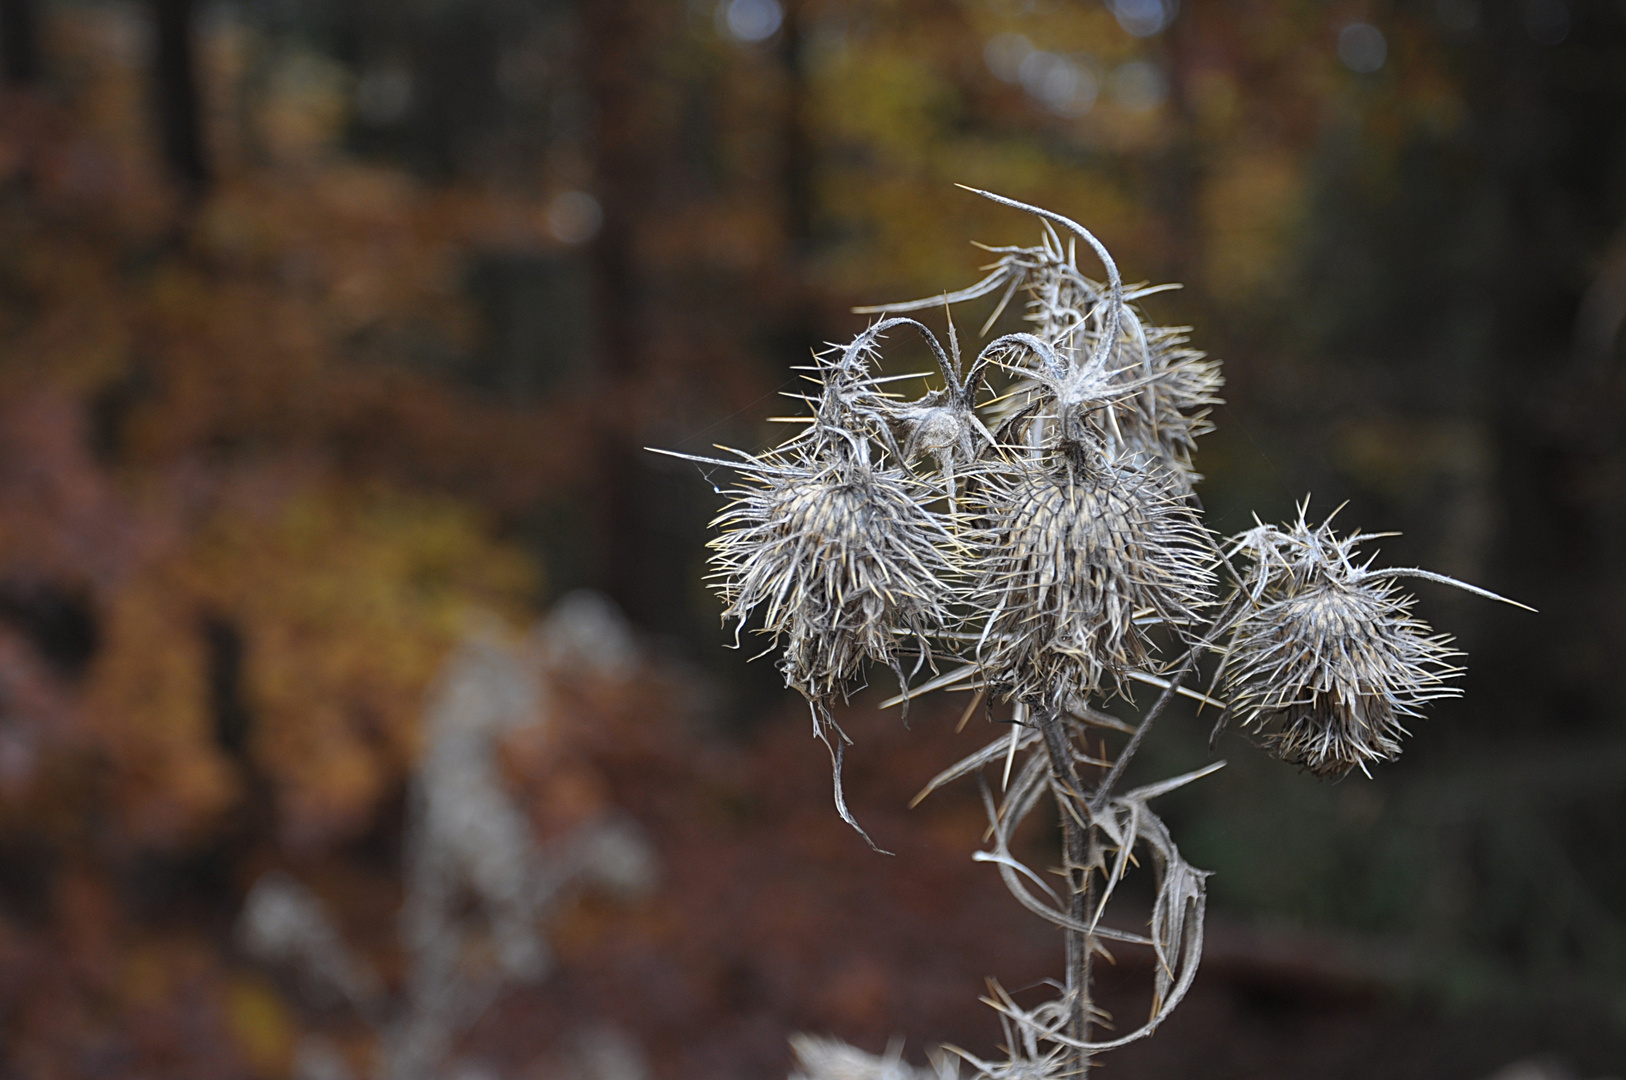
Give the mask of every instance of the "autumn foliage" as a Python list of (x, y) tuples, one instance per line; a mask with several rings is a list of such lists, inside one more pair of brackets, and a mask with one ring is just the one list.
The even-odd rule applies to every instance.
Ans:
[[(545, 920), (558, 965), (544, 982), (509, 987), (456, 1049), (467, 1075), (612, 1080), (583, 1032), (616, 1031), (659, 1080), (784, 1075), (790, 1031), (829, 1031), (877, 1053), (894, 1033), (991, 1049), (997, 1028), (973, 999), (991, 970), (1014, 988), (1049, 976), (1054, 938), (1011, 917), (996, 877), (968, 860), (985, 824), (974, 791), (903, 809), (924, 782), (988, 734), (953, 731), (959, 704), (917, 708), (910, 733), (862, 694), (844, 721), (864, 749), (846, 763), (854, 812), (896, 859), (876, 857), (827, 810), (829, 776), (772, 671), (724, 652), (701, 568), (703, 528), (720, 501), (691, 467), (656, 464), (640, 447), (765, 449), (785, 433), (758, 423), (813, 348), (864, 328), (852, 306), (960, 287), (986, 258), (963, 238), (1032, 239), (953, 183), (1003, 191), (1099, 226), (1129, 277), (1190, 283), (1146, 302), (1158, 320), (1203, 326), (1199, 347), (1226, 360), (1231, 413), (1204, 449), (1202, 499), (1226, 531), (1244, 503), (1279, 518), (1301, 489), (1410, 530), (1384, 557), (1501, 585), (1555, 618), (1534, 643), (1486, 615), (1448, 619), (1474, 658), (1462, 713), (1445, 710), (1377, 795), (1221, 774), (1211, 804), (1179, 807), (1194, 862), (1216, 868), (1213, 959), (1154, 1056), (1122, 1057), (1124, 1075), (1372, 1075), (1443, 1046), (1440, 1024), (1391, 990), (1593, 1024), (1567, 1045), (1605, 1055), (1622, 964), (1619, 844), (1591, 842), (1620, 819), (1618, 710), (1610, 666), (1621, 642), (1619, 350), (1609, 332), (1618, 239), (1622, 36), (1612, 7), (1575, 2), (1566, 40), (1498, 5), (1185, 4), (1162, 32), (1138, 38), (1096, 0), (786, 0), (764, 38), (722, 4), (667, 2), (199, 6), (152, 0), (190, 17), (205, 177), (179, 180), (167, 146), (147, 6), (0, 0), (0, 702), (0, 1076), (286, 1077), (312, 1034), (365, 1076), (377, 1047), (369, 1027), (243, 951), (236, 924), (252, 884), (274, 869), (307, 885), (393, 994), (410, 979), (396, 920), (427, 693), (445, 661), (470, 637), (502, 643), (547, 687), (547, 708), (501, 742), (503, 781), (543, 843), (615, 814), (644, 829), (661, 871), (652, 897), (572, 891)], [(625, 663), (605, 667), (536, 647), (557, 599), (587, 584), (627, 612)], [(1428, 1075), (1484, 1076), (1557, 1030), (1472, 1015), (1483, 1038)], [(1526, 764), (1534, 715), (1556, 736), (1539, 781), (1481, 790), (1452, 770), (1464, 753)], [(1340, 26), (1381, 25), (1388, 59), (1364, 74), (1339, 57)], [(1410, 966), (1325, 944), (1328, 927), (1399, 943)], [(22, 10), (36, 14), (32, 68), (16, 66)], [(1569, 358), (1577, 309), (1600, 353)], [(1251, 929), (1302, 924), (1310, 941)]]

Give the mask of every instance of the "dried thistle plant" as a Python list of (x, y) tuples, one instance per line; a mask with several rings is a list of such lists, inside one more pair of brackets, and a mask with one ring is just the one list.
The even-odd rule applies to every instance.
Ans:
[[(906, 683), (899, 656), (903, 642), (914, 642), (921, 662), (930, 662), (932, 636), (946, 629), (952, 618), (955, 536), (931, 505), (938, 496), (906, 468), (892, 431), (893, 408), (870, 374), (870, 364), (882, 332), (898, 324), (914, 326), (942, 356), (936, 336), (913, 320), (887, 320), (873, 326), (835, 357), (815, 357), (821, 389), (809, 428), (767, 455), (742, 455), (738, 462), (717, 461), (745, 474), (740, 486), (727, 492), (730, 502), (716, 520), (712, 579), (725, 603), (725, 618), (742, 625), (754, 610), (762, 612), (763, 629), (783, 650), (779, 666), (788, 685), (808, 700), (815, 734), (831, 751), (836, 806), (842, 818), (863, 834), (845, 803), (841, 777), (847, 737), (832, 717), (831, 704), (847, 694), (868, 660), (886, 664)], [(930, 424), (936, 440), (953, 423), (956, 407), (947, 402), (917, 422)], [(952, 462), (958, 437), (937, 448)]]
[[(1278, 756), (1327, 777), (1398, 755), (1403, 722), (1432, 700), (1454, 694), (1455, 652), (1413, 614), (1395, 579), (1417, 577), (1503, 598), (1420, 569), (1375, 569), (1354, 551), (1375, 535), (1336, 536), (1328, 525), (1261, 526), (1221, 544), (1203, 523), (1191, 457), (1222, 383), (1218, 364), (1187, 345), (1187, 329), (1152, 325), (1133, 302), (1165, 287), (1125, 288), (1112, 256), (1086, 228), (1061, 215), (984, 192), (978, 194), (1041, 219), (1039, 245), (989, 249), (998, 257), (978, 284), (940, 298), (858, 309), (884, 316), (847, 346), (816, 358), (806, 427), (774, 450), (727, 460), (675, 454), (742, 474), (715, 526), (713, 580), (736, 626), (759, 614), (789, 685), (805, 695), (834, 759), (837, 810), (856, 828), (840, 788), (843, 737), (830, 711), (878, 661), (907, 683), (891, 705), (937, 689), (973, 691), (970, 708), (1009, 709), (1006, 733), (930, 780), (920, 797), (966, 775), (979, 778), (989, 821), (989, 847), (973, 857), (992, 864), (1021, 905), (1062, 929), (1065, 973), (1051, 999), (1024, 1008), (995, 983), (985, 999), (1006, 1027), (1005, 1058), (989, 1061), (949, 1046), (977, 1080), (1035, 1080), (1088, 1075), (1096, 1055), (1153, 1033), (1190, 988), (1201, 956), (1206, 874), (1187, 863), (1149, 803), (1224, 763), (1118, 794), (1117, 785), (1157, 719), (1181, 696), (1218, 707), (1221, 727), (1233, 713)], [(947, 350), (925, 325), (896, 314), (999, 296), (984, 335), (1019, 290), (1026, 293), (1029, 330), (991, 340), (964, 370), (951, 316)], [(1139, 1026), (1115, 1027), (1092, 997), (1093, 963), (1120, 947), (1153, 952), (1149, 1010)], [(929, 1077), (893, 1053), (878, 1059), (840, 1043), (803, 1038), (794, 1045), (807, 1080)], [(894, 394), (901, 378), (877, 375), (887, 332), (905, 327), (923, 335), (943, 378), (912, 401)], [(1018, 829), (1048, 803), (1062, 831), (1061, 882), (1016, 858)], [(1154, 900), (1142, 933), (1102, 919), (1134, 866), (1153, 876)], [(1135, 724), (1104, 710), (1140, 683), (1161, 691)], [(1184, 686), (1209, 653), (1229, 703)], [(1079, 240), (1102, 262), (1106, 282), (1090, 279), (1076, 265)], [(983, 773), (1002, 766), (997, 796)], [(936, 1076), (959, 1075), (939, 1061)]]
[[(393, 996), (363, 957), (349, 949), (314, 893), (280, 870), (268, 872), (251, 888), (239, 918), (237, 935), (246, 953), (262, 963), (294, 972), (312, 1005), (343, 1004), (375, 1030), (379, 1047), (374, 1074), (382, 1080), (424, 1080), (449, 1074), (456, 1044), (508, 986), (543, 979), (554, 962), (540, 923), (573, 889), (585, 886), (632, 897), (654, 888), (655, 855), (640, 830), (628, 820), (612, 817), (588, 822), (549, 844), (533, 836), (527, 814), (502, 782), (497, 741), (509, 732), (548, 720), (547, 685), (526, 657), (494, 640), (475, 635), (445, 662), (430, 695), (425, 718), (427, 749), (412, 780), (405, 844), (404, 897), (399, 929), (406, 969), (401, 993)], [(573, 667), (627, 660), (627, 646), (605, 625), (607, 601), (573, 593), (537, 631), (541, 652), (575, 653), (575, 644), (592, 644), (594, 658), (567, 657)], [(350, 1068), (329, 1046), (306, 1037), (295, 1080), (350, 1080)]]

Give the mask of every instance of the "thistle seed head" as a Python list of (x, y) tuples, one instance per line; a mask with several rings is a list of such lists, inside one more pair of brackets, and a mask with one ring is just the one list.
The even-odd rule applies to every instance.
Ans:
[(854, 681), (866, 659), (898, 667), (899, 637), (913, 636), (925, 650), (927, 637), (947, 622), (952, 568), (940, 548), (954, 541), (925, 507), (917, 485), (898, 470), (858, 460), (811, 461), (784, 454), (777, 470), (752, 473), (713, 525), (722, 531), (713, 541), (712, 576), (727, 606), (723, 617), (743, 622), (754, 610), (762, 609), (763, 631), (785, 646), (780, 665), (787, 682), (823, 710)]
[(896, 413), (905, 434), (903, 453), (906, 459), (912, 461), (924, 454), (931, 456), (941, 472), (950, 475), (974, 459), (977, 452), (977, 423), (971, 409), (961, 403), (951, 391), (939, 390), (927, 393), (917, 400), (897, 408)]
[(1080, 272), (1072, 252), (1063, 253), (1060, 240), (1046, 222), (1046, 233), (1041, 246), (1010, 251), (1001, 262), (1029, 296), (1026, 319), (1034, 325), (1036, 336), (1053, 344), (1060, 350), (1080, 358), (1089, 355), (1094, 343), (1088, 336), (1089, 317), (1097, 305), (1107, 302), (1110, 290), (1106, 284), (1092, 280)]
[(1022, 467), (1009, 476), (989, 475), (984, 512), (988, 521), (977, 602), (989, 614), (980, 656), (990, 682), (1021, 701), (1053, 709), (1097, 691), (1121, 689), (1128, 669), (1151, 667), (1155, 649), (1147, 630), (1158, 622), (1182, 631), (1212, 599), (1213, 579), (1210, 543), (1194, 511), (1179, 495), (1166, 472), (1129, 463), (1062, 454), (1059, 464)]
[(1049, 389), (1056, 400), (1065, 435), (1080, 427), (1075, 417), (1094, 413), (1093, 423), (1117, 452), (1161, 465), (1168, 470), (1188, 493), (1200, 478), (1191, 465), (1197, 438), (1211, 430), (1210, 408), (1221, 401), (1217, 394), (1223, 383), (1219, 363), (1186, 345), (1185, 329), (1150, 325), (1127, 302), (1121, 307), (1117, 337), (1111, 349), (1101, 348), (1099, 320), (1077, 319), (1081, 327), (1070, 336), (1071, 346), (1056, 348), (1059, 355), (1070, 357), (1065, 377), (1059, 380), (1035, 369), (1029, 376)]
[(1254, 605), (1233, 627), (1223, 671), (1232, 709), (1246, 727), (1261, 733), (1265, 744), (1274, 754), (1319, 776), (1334, 777), (1399, 757), (1404, 718), (1420, 716), (1424, 702), (1461, 693), (1446, 681), (1460, 675), (1448, 635), (1434, 635), (1426, 623), (1411, 614), (1412, 600), (1379, 572), (1352, 560), (1353, 547), (1369, 536), (1335, 537), (1328, 522), (1313, 530), (1304, 523), (1302, 508), (1298, 523), (1284, 530), (1264, 525), (1233, 539), (1233, 554), (1251, 556), (1245, 583)]
[(889, 405), (894, 420), (904, 434), (905, 441), (899, 455), (906, 464), (915, 460), (923, 453), (932, 457), (946, 483), (947, 493), (953, 499), (956, 474), (975, 462), (981, 448), (993, 445), (994, 438), (976, 414), (976, 398), (982, 385), (982, 377), (991, 359), (986, 349), (962, 376), (958, 340), (952, 318), (949, 322), (950, 352), (946, 352), (929, 329), (911, 319), (890, 319), (877, 324), (870, 334), (888, 326), (906, 324), (917, 330), (932, 349), (944, 379), (944, 388), (931, 391), (911, 403)]

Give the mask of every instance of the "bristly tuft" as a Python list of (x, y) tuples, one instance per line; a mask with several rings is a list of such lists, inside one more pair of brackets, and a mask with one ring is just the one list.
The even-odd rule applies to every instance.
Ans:
[(1213, 594), (1212, 545), (1200, 521), (1167, 472), (1157, 467), (1064, 452), (1042, 464), (1029, 464), (1008, 475), (988, 474), (982, 510), (989, 522), (980, 563), (979, 606), (989, 614), (979, 657), (990, 684), (1029, 704), (1057, 710), (1098, 691), (1121, 689), (1128, 670), (1152, 667), (1154, 647), (1146, 631), (1158, 622), (1182, 631), (1196, 623)]
[(852, 458), (817, 461), (792, 452), (776, 471), (750, 474), (713, 525), (721, 531), (713, 541), (713, 577), (727, 606), (724, 618), (744, 622), (755, 609), (762, 609), (763, 630), (784, 646), (780, 667), (788, 685), (804, 694), (825, 717), (831, 701), (844, 694), (868, 659), (898, 668), (899, 635), (914, 638), (921, 648), (948, 620), (952, 568), (937, 546), (954, 542), (924, 505), (918, 485), (899, 470)]
[(1233, 539), (1233, 554), (1250, 558), (1244, 582), (1253, 605), (1233, 628), (1223, 670), (1232, 709), (1276, 755), (1318, 776), (1336, 777), (1400, 755), (1405, 718), (1418, 717), (1425, 702), (1461, 693), (1446, 682), (1460, 674), (1448, 636), (1432, 634), (1427, 624), (1410, 613), (1413, 601), (1380, 572), (1353, 561), (1353, 548), (1369, 536), (1336, 537), (1327, 522), (1314, 529), (1305, 524), (1302, 507), (1298, 522), (1285, 529), (1262, 525)]
[(741, 624), (760, 608), (764, 632), (785, 648), (779, 665), (788, 683), (812, 703), (820, 737), (832, 726), (828, 706), (846, 693), (868, 659), (899, 670), (899, 638), (913, 638), (924, 661), (930, 658), (929, 636), (946, 625), (953, 593), (951, 564), (943, 553), (957, 542), (928, 507), (937, 495), (891, 460), (885, 447), (897, 448), (888, 426), (890, 406), (873, 381), (869, 367), (882, 332), (903, 323), (920, 330), (939, 354), (943, 351), (929, 331), (912, 320), (891, 319), (873, 325), (833, 358), (822, 358), (818, 368), (821, 390), (810, 429), (768, 454), (748, 459), (745, 480), (714, 523), (712, 578), (727, 607), (723, 618)]

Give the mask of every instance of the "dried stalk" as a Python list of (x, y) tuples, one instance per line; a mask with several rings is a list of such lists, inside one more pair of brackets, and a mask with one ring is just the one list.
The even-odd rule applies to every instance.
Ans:
[[(1063, 840), (1064, 870), (1069, 892), (1069, 915), (1078, 923), (1086, 922), (1093, 903), (1093, 869), (1088, 858), (1095, 832), (1083, 809), (1083, 786), (1077, 771), (1072, 740), (1057, 715), (1046, 712), (1038, 714), (1048, 756), (1051, 786), (1058, 809)], [(1065, 931), (1065, 995), (1070, 1004), (1069, 1034), (1083, 1044), (1090, 1037), (1091, 977), (1095, 942), (1089, 931), (1070, 928)], [(1087, 1076), (1090, 1065), (1090, 1054), (1080, 1051), (1077, 1063), (1078, 1076)]]

